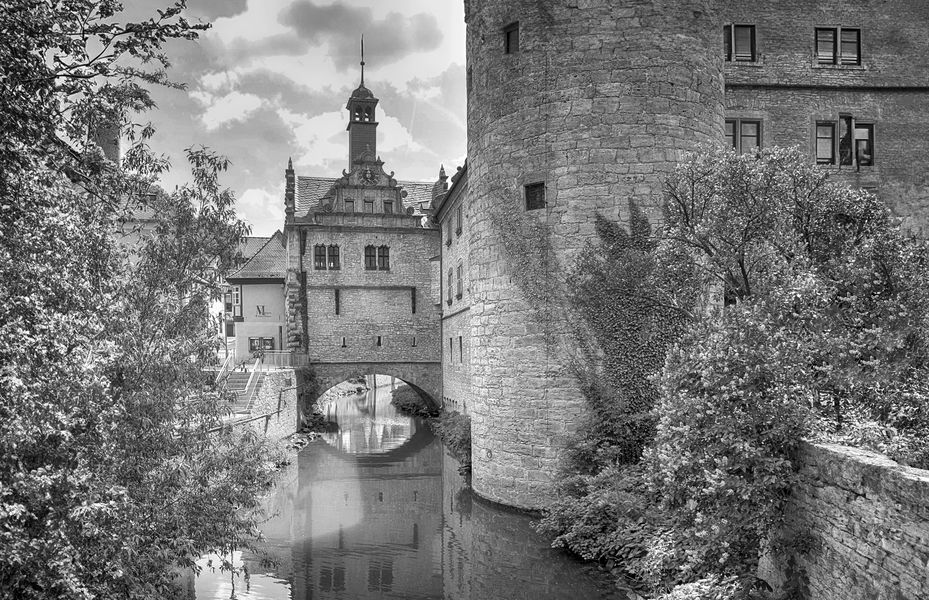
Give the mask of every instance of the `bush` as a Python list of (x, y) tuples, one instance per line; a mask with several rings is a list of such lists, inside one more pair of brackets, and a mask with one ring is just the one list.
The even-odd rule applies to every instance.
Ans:
[(437, 419), (429, 420), (430, 425), (442, 441), (446, 449), (460, 464), (459, 471), (463, 474), (469, 474), (471, 470), (471, 420), (469, 416), (453, 411), (444, 413)]
[(438, 415), (438, 410), (433, 407), (421, 394), (408, 385), (402, 385), (393, 390), (391, 404), (397, 408), (400, 412), (408, 415), (423, 418), (430, 418)]

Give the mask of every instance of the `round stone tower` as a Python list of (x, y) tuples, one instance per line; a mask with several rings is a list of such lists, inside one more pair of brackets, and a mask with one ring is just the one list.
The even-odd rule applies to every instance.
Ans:
[(561, 452), (571, 440), (586, 408), (570, 364), (577, 356), (566, 313), (558, 305), (559, 289), (578, 252), (595, 237), (594, 214), (624, 222), (632, 199), (650, 216), (658, 217), (662, 179), (686, 152), (705, 142), (723, 141), (722, 23), (718, 23), (712, 0), (466, 0), (468, 107), (468, 163), (470, 183), (467, 208), (470, 243), (469, 261), (472, 401), (473, 486), (478, 495), (521, 508), (540, 508), (550, 499)]

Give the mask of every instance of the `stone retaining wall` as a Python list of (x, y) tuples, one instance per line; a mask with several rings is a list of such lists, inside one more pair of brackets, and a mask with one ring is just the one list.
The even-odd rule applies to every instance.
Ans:
[[(795, 488), (788, 514), (792, 517), (788, 533), (810, 534), (812, 543), (810, 551), (798, 557), (797, 565), (805, 575), (806, 596), (811, 600), (892, 600), (929, 599), (929, 471), (905, 467), (881, 455), (863, 450), (830, 444), (805, 444), (801, 458), (801, 483)], [(786, 565), (764, 560), (760, 570), (763, 578), (780, 587), (790, 572)]]
[(244, 425), (275, 441), (279, 441), (295, 433), (297, 426), (298, 412), (298, 404), (296, 390), (296, 377), (294, 371), (289, 369), (266, 371), (252, 407), (250, 418), (270, 414), (269, 417), (251, 421)]

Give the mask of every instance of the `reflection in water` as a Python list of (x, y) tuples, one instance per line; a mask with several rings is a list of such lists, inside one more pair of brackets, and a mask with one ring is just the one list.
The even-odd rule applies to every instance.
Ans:
[[(460, 600), (583, 599), (619, 598), (610, 582), (589, 568), (548, 547), (548, 542), (531, 530), (529, 518), (473, 500), (453, 461), (424, 423), (398, 415), (389, 404), (389, 389), (378, 389), (376, 401), (369, 397), (345, 396), (333, 402), (328, 413), (340, 426), (340, 432), (304, 448), (269, 502), (278, 515), (263, 527), (267, 551), (279, 561), (274, 573), (265, 573), (253, 556), (242, 557), (250, 571), (249, 590), (241, 577), (236, 585), (237, 598), (286, 600), (391, 598)], [(203, 574), (196, 583), (197, 599), (230, 598), (229, 574)]]

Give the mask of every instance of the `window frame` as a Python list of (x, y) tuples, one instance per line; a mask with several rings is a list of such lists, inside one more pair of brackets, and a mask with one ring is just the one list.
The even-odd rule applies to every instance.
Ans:
[[(860, 27), (824, 26), (815, 26), (814, 31), (814, 57), (817, 65), (827, 65), (852, 67), (862, 65), (862, 31)], [(832, 34), (832, 52), (830, 57), (824, 61), (820, 52), (820, 35), (826, 32)], [(846, 43), (844, 33), (854, 33), (854, 58), (848, 58), (852, 54), (846, 54), (845, 49)]]
[(385, 200), (382, 202), (383, 206), (383, 210), (384, 214), (394, 214), (393, 207), (394, 204), (392, 200)]
[(463, 295), (463, 264), (459, 263), (456, 269), (456, 283), (457, 281), (456, 290), (456, 298), (461, 299)]
[[(858, 171), (863, 167), (875, 167), (876, 123), (871, 119), (859, 119), (848, 113), (840, 113), (835, 119), (817, 119), (814, 124), (814, 142), (813, 153), (817, 165), (840, 167), (851, 167)], [(819, 129), (826, 126), (830, 127), (831, 131), (830, 141), (831, 157), (829, 161), (821, 159), (819, 155), (819, 140), (828, 139), (819, 135)], [(843, 157), (843, 128), (848, 130), (848, 136), (847, 159)], [(863, 140), (870, 151), (867, 160), (862, 160), (860, 147)], [(867, 137), (861, 140), (857, 137), (859, 129), (867, 132)]]
[[(526, 211), (540, 210), (547, 208), (546, 191), (546, 186), (544, 181), (540, 181), (523, 185), (524, 197), (524, 205)], [(540, 192), (540, 195), (535, 195), (535, 192)]]
[(390, 259), (389, 246), (385, 245), (382, 245), (377, 248), (377, 269), (380, 271), (390, 271)]
[(327, 263), (326, 248), (325, 244), (314, 244), (313, 255), (314, 270), (327, 270)]
[(453, 302), (453, 270), (450, 266), (448, 269), (447, 286), (447, 303), (450, 307)]
[(520, 51), (520, 32), (519, 21), (515, 21), (503, 27), (502, 31), (504, 38), (504, 54), (510, 55), (513, 54), (518, 54)]
[(344, 212), (353, 214), (355, 211), (355, 202), (353, 198), (345, 198), (343, 201), (343, 206)]
[(460, 236), (462, 232), (463, 225), (462, 210), (462, 206), (459, 204), (456, 208), (456, 235)]
[[(738, 63), (754, 63), (758, 62), (758, 55), (757, 28), (755, 24), (739, 23), (729, 23), (724, 26), (724, 58), (725, 62)], [(737, 29), (749, 29), (749, 37), (750, 51), (749, 58), (739, 58), (740, 55), (737, 48)]]
[(365, 270), (370, 271), (376, 271), (378, 263), (377, 260), (377, 247), (371, 244), (365, 246), (364, 253), (364, 260)]
[(374, 214), (374, 199), (364, 199), (363, 202), (364, 203), (363, 212), (366, 214)]
[[(728, 144), (731, 138), (730, 146), (739, 154), (743, 154), (749, 151), (753, 148), (763, 148), (763, 119), (751, 117), (748, 118), (736, 117), (725, 119), (725, 124), (727, 128), (725, 135)], [(743, 145), (743, 140), (746, 136), (743, 133), (743, 125), (755, 125), (757, 128), (756, 139), (757, 137), (757, 144), (747, 149)], [(730, 139), (728, 132), (728, 125), (733, 124), (733, 135)]]

